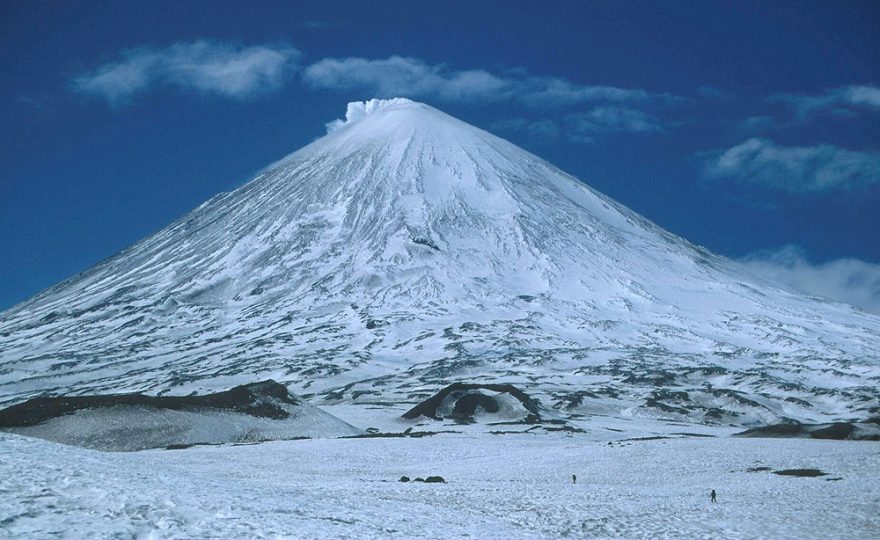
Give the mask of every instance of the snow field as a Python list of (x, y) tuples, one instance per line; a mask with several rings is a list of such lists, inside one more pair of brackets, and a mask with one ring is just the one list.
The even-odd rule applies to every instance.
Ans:
[[(880, 529), (880, 448), (874, 443), (804, 440), (701, 438), (598, 442), (579, 435), (446, 435), (417, 439), (384, 438), (307, 440), (128, 453), (104, 453), (0, 433), (0, 536), (41, 538), (605, 538), (878, 538)], [(814, 478), (782, 477), (767, 471), (747, 472), (752, 467), (823, 469), (829, 476)], [(442, 474), (449, 484), (398, 483), (400, 475), (421, 476)], [(718, 491), (718, 505), (709, 503), (709, 490)]]

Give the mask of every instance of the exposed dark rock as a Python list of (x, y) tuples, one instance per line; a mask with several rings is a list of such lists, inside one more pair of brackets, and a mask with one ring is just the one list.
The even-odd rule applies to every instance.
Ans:
[(629, 442), (648, 441), (661, 440), (666, 439), (670, 439), (671, 437), (657, 435), (653, 436), (648, 436), (638, 437), (632, 438), (622, 439), (618, 442)]
[(773, 471), (774, 474), (786, 476), (805, 477), (814, 477), (827, 476), (828, 473), (826, 473), (818, 469), (789, 469), (785, 470)]
[(849, 437), (855, 429), (854, 425), (850, 423), (834, 423), (829, 426), (815, 430), (810, 433), (810, 437), (817, 439), (824, 439), (843, 440)]
[(807, 432), (802, 424), (774, 424), (771, 425), (754, 428), (735, 434), (736, 436), (747, 437), (761, 437), (765, 438), (782, 437), (797, 437), (804, 436)]
[(445, 417), (441, 411), (444, 403), (448, 405), (452, 400), (451, 412), (446, 416), (458, 422), (467, 423), (474, 421), (474, 416), (480, 409), (491, 414), (498, 413), (501, 409), (497, 396), (484, 393), (483, 390), (500, 394), (508, 394), (516, 399), (526, 411), (526, 415), (523, 421), (529, 423), (536, 423), (542, 421), (537, 403), (526, 394), (511, 384), (475, 384), (455, 383), (448, 386), (433, 396), (417, 405), (401, 416), (407, 419), (414, 419), (423, 416), (437, 420), (441, 420)]
[(579, 433), (587, 433), (587, 431), (583, 429), (567, 425), (558, 427), (544, 426), (543, 429), (547, 432), (556, 432)]
[(706, 409), (704, 413), (705, 417), (710, 419), (719, 420), (723, 419), (726, 415), (739, 416), (740, 413), (736, 411), (726, 411), (716, 407), (711, 407)]
[(597, 393), (590, 391), (577, 391), (561, 395), (556, 403), (556, 407), (563, 407), (566, 409), (571, 410), (581, 406), (585, 398), (597, 399), (601, 398)]
[(381, 432), (377, 431), (341, 437), (344, 438), (419, 438), (432, 436), (443, 433), (461, 433), (458, 431), (443, 430), (441, 431), (416, 431), (394, 432)]
[(404, 475), (400, 477), (399, 482), (401, 482), (405, 483), (410, 482), (410, 478), (409, 477)]
[(39, 424), (53, 418), (73, 413), (80, 410), (126, 405), (185, 411), (213, 408), (242, 413), (257, 417), (276, 419), (284, 419), (289, 417), (289, 413), (279, 406), (278, 402), (294, 405), (300, 404), (299, 400), (289, 394), (286, 387), (272, 380), (238, 386), (227, 391), (197, 396), (147, 396), (139, 393), (81, 396), (40, 397), (0, 410), (0, 428), (24, 427)]
[(798, 398), (790, 396), (785, 398), (785, 401), (797, 404), (807, 408), (813, 408), (812, 403), (803, 399)]
[(738, 404), (752, 408), (761, 409), (767, 409), (764, 405), (750, 398), (746, 397), (744, 393), (734, 390), (723, 388), (715, 388), (710, 390), (711, 394), (716, 397), (725, 397), (733, 399)]
[(734, 435), (741, 437), (776, 438), (806, 438), (840, 440), (859, 440), (876, 441), (880, 440), (880, 430), (871, 418), (864, 422), (840, 422), (828, 424), (809, 424), (783, 423), (753, 428)]
[(496, 413), (501, 409), (494, 397), (480, 393), (470, 393), (463, 396), (455, 402), (451, 417), (458, 419), (466, 419), (471, 417), (476, 413), (478, 408), (482, 408), (489, 413)]
[(426, 483), (446, 483), (445, 479), (441, 476), (429, 476), (423, 481)]
[(664, 386), (669, 386), (674, 384), (675, 380), (675, 376), (673, 373), (665, 372), (658, 372), (660, 373), (642, 374), (631, 374), (625, 377), (622, 381), (623, 383), (641, 386), (643, 385)]
[(446, 483), (445, 479), (440, 476), (429, 476), (425, 478), (418, 477), (411, 481), (414, 482), (425, 483)]
[(430, 238), (418, 237), (413, 237), (412, 240), (414, 243), (426, 246), (436, 251), (440, 251), (440, 249)]
[(686, 415), (691, 411), (686, 408), (673, 406), (650, 397), (645, 400), (645, 406), (655, 408), (665, 412)]

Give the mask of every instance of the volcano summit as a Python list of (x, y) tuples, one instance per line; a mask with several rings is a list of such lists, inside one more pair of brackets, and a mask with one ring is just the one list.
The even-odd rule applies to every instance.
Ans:
[(395, 98), (350, 104), (345, 120), (331, 124), (331, 133), (272, 165), (243, 187), (218, 195), (164, 229), (94, 267), (0, 314), (0, 403), (7, 405), (44, 393), (166, 392), (213, 391), (272, 377), (307, 396), (322, 396), (326, 403), (413, 403), (454, 381), (513, 383), (558, 413), (662, 416), (698, 422), (750, 425), (789, 419), (817, 422), (861, 419), (880, 413), (880, 318), (848, 306), (779, 290), (727, 260), (670, 233), (515, 145), (418, 102)]

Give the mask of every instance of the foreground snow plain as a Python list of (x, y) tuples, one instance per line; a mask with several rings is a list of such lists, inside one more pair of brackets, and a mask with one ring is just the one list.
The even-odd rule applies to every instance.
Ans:
[[(421, 438), (318, 439), (121, 453), (105, 453), (9, 434), (0, 434), (0, 536), (22, 538), (359, 538), (876, 538), (880, 535), (880, 446), (870, 442), (730, 438), (729, 430), (715, 429), (716, 436), (641, 440), (607, 439), (588, 434), (495, 434), (466, 430)], [(818, 478), (787, 477), (748, 468), (818, 468), (829, 474)], [(446, 477), (447, 484), (399, 483), (399, 477), (436, 475)], [(717, 489), (718, 504), (709, 503), (709, 490)]]

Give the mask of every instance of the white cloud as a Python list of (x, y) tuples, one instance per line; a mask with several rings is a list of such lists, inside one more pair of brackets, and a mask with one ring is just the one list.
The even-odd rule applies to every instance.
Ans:
[(552, 140), (558, 138), (560, 135), (560, 129), (556, 122), (550, 119), (545, 118), (529, 123), (528, 130), (531, 137), (547, 140)]
[(814, 296), (822, 296), (853, 305), (871, 313), (880, 314), (880, 265), (849, 258), (836, 260), (820, 264), (810, 264), (802, 249), (789, 245), (777, 251), (764, 251), (752, 254), (739, 261), (754, 273), (776, 282), (790, 289)]
[(706, 177), (752, 183), (783, 191), (794, 192), (823, 192), (858, 188), (880, 182), (880, 154), (850, 151), (829, 145), (822, 145), (807, 147), (781, 147), (766, 139), (752, 138), (738, 145), (723, 151), (713, 153), (706, 163), (705, 170)]
[(625, 89), (607, 86), (590, 86), (578, 85), (560, 78), (532, 76), (523, 70), (510, 70), (498, 75), (482, 69), (468, 70), (453, 70), (442, 64), (431, 65), (419, 59), (395, 56), (385, 59), (373, 60), (362, 58), (330, 58), (321, 60), (307, 67), (303, 75), (305, 82), (315, 88), (342, 90), (361, 90), (383, 97), (403, 96), (412, 97), (430, 97), (445, 101), (515, 101), (534, 107), (574, 105), (578, 103), (603, 102), (673, 103), (681, 99), (667, 94), (655, 94), (639, 89)]
[(740, 124), (740, 128), (748, 132), (754, 132), (761, 131), (775, 127), (777, 125), (777, 121), (773, 117), (765, 115), (758, 115), (754, 116), (750, 116)]
[(140, 48), (122, 52), (121, 60), (107, 64), (73, 79), (71, 86), (75, 92), (100, 96), (112, 104), (124, 103), (136, 95), (158, 86), (168, 86), (236, 99), (243, 99), (279, 89), (291, 71), (295, 69), (300, 52), (289, 46), (242, 46), (210, 41), (197, 41), (190, 43), (180, 43), (164, 48)]
[(663, 122), (655, 116), (640, 110), (630, 108), (613, 106), (598, 106), (585, 113), (577, 113), (566, 115), (560, 122), (547, 118), (532, 120), (519, 117), (498, 121), (492, 124), (492, 129), (496, 131), (525, 133), (530, 138), (548, 141), (554, 141), (562, 138), (571, 143), (584, 144), (594, 143), (599, 136), (614, 133), (647, 133), (663, 131)]
[(157, 62), (155, 55), (144, 52), (130, 53), (125, 61), (117, 63), (104, 65), (93, 72), (75, 78), (72, 82), (72, 87), (76, 92), (98, 95), (105, 98), (109, 103), (118, 103), (126, 100), (133, 95), (140, 92), (152, 84)]
[(301, 28), (312, 30), (322, 30), (331, 29), (340, 26), (340, 23), (321, 20), (305, 20), (300, 25)]
[(368, 60), (360, 58), (332, 59), (324, 59), (306, 68), (304, 72), (304, 81), (315, 88), (346, 90), (353, 89), (364, 89), (383, 97), (392, 97), (400, 95), (415, 96), (435, 96), (447, 101), (454, 101), (487, 98), (502, 91), (506, 82), (482, 70), (473, 70), (445, 74), (442, 66), (430, 66), (418, 60), (397, 56), (393, 56), (385, 60)]
[(868, 86), (848, 86), (843, 92), (845, 99), (851, 103), (858, 105), (862, 105), (877, 109), (880, 109), (880, 88)]
[(601, 133), (645, 133), (662, 131), (662, 121), (655, 116), (640, 110), (616, 106), (603, 106), (594, 108), (587, 113), (571, 115), (567, 118), (573, 131), (578, 134)]
[(771, 102), (782, 102), (793, 108), (798, 119), (805, 120), (816, 113), (852, 115), (852, 109), (880, 110), (880, 88), (866, 85), (851, 85), (834, 89), (818, 95), (777, 94), (769, 98)]
[(722, 101), (734, 99), (735, 95), (732, 93), (721, 89), (712, 85), (704, 85), (697, 88), (697, 94), (704, 98), (709, 100)]
[(523, 133), (531, 139), (548, 142), (557, 140), (562, 134), (561, 128), (555, 121), (547, 118), (543, 118), (538, 120), (530, 120), (525, 118), (517, 117), (496, 121), (491, 126), (491, 130), (497, 132), (516, 132)]
[(528, 77), (512, 81), (513, 91), (512, 97), (528, 105), (537, 106), (552, 105), (563, 106), (581, 103), (602, 102), (666, 103), (676, 102), (680, 99), (668, 94), (653, 94), (640, 89), (624, 89), (615, 87), (596, 85), (587, 86), (575, 84), (560, 78), (550, 77)]

